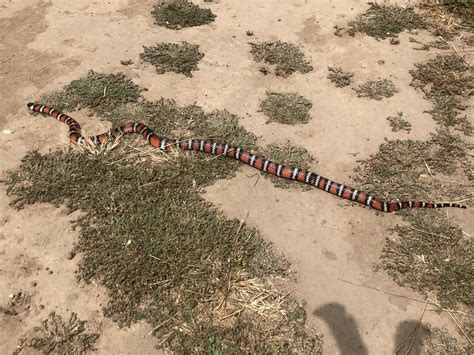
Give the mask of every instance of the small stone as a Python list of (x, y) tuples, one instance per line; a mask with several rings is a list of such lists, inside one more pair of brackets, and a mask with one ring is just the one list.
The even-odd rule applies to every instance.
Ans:
[(49, 270), (48, 272), (50, 275), (53, 274), (53, 270)]
[(76, 252), (71, 251), (66, 255), (68, 256), (66, 256), (68, 260), (70, 260), (74, 258), (76, 254), (74, 253)]
[(40, 309), (44, 309), (46, 307), (42, 304), (40, 304), (39, 307)]
[(33, 287), (35, 287), (39, 284), (35, 281), (32, 281), (30, 285)]

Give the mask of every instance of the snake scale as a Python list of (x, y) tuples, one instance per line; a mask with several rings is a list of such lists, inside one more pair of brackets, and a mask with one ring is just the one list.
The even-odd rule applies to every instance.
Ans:
[(68, 125), (70, 141), (75, 144), (79, 145), (92, 143), (98, 145), (119, 135), (126, 135), (134, 133), (139, 134), (152, 146), (166, 152), (177, 149), (203, 152), (207, 154), (218, 155), (237, 160), (254, 168), (279, 177), (308, 184), (344, 199), (356, 202), (365, 205), (382, 212), (392, 212), (409, 208), (440, 208), (449, 207), (466, 208), (466, 206), (457, 203), (412, 201), (394, 202), (387, 202), (375, 196), (331, 180), (309, 171), (271, 161), (238, 147), (208, 139), (172, 139), (159, 136), (143, 123), (135, 122), (126, 123), (119, 127), (97, 135), (87, 138), (82, 135), (79, 123), (71, 117), (49, 106), (37, 103), (28, 103), (27, 107), (31, 111), (48, 115), (59, 121)]

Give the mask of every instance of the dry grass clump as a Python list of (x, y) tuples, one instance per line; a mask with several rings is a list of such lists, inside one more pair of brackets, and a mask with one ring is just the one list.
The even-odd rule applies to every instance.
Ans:
[(34, 333), (26, 338), (22, 339), (19, 346), (13, 353), (18, 355), (27, 349), (34, 349), (45, 354), (84, 354), (95, 350), (95, 344), (99, 337), (98, 333), (87, 333), (86, 326), (87, 321), (80, 320), (75, 313), (71, 313), (69, 320), (65, 321), (58, 315), (53, 312), (49, 314), (48, 318), (42, 321), (40, 326), (34, 328)]
[(327, 78), (331, 80), (331, 82), (335, 83), (336, 87), (344, 87), (349, 85), (352, 83), (354, 74), (353, 72), (345, 72), (339, 67), (328, 67), (329, 73)]
[[(447, 330), (434, 327), (428, 324), (429, 334), (425, 341), (426, 345), (425, 350), (427, 355), (446, 354), (453, 354), (457, 355), (468, 354), (472, 354), (474, 351), (474, 346), (470, 344), (463, 345), (455, 338), (449, 335)], [(474, 323), (467, 324), (471, 331), (469, 332), (471, 337), (474, 335), (473, 329)]]
[(467, 97), (474, 95), (474, 71), (463, 59), (453, 53), (449, 55), (438, 55), (434, 58), (422, 63), (415, 64), (416, 69), (410, 71), (413, 78), (411, 85), (422, 90), (427, 98), (434, 103), (434, 107), (430, 112), (437, 123), (442, 126), (448, 128), (452, 128), (462, 132), (467, 135), (471, 135), (473, 128), (466, 115), (461, 115), (466, 107), (461, 101)]
[(377, 39), (384, 39), (388, 37), (394, 37), (405, 30), (422, 29), (427, 28), (427, 24), (423, 17), (414, 12), (413, 8), (409, 7), (404, 8), (397, 5), (381, 5), (374, 3), (369, 3), (370, 5), (369, 9), (364, 14), (358, 15), (356, 19), (348, 23), (348, 34), (353, 36), (357, 33), (364, 33)]
[(137, 103), (141, 96), (141, 89), (122, 73), (114, 74), (103, 74), (92, 71), (88, 72), (86, 77), (73, 81), (65, 87), (63, 91), (42, 97), (42, 101), (55, 108), (61, 110), (70, 111), (84, 107), (94, 110), (97, 114), (108, 116), (118, 106), (122, 106), (133, 103)]
[(266, 122), (278, 122), (278, 123), (294, 125), (309, 122), (312, 118), (309, 112), (312, 107), (312, 103), (302, 96), (294, 92), (282, 93), (267, 91), (266, 94), (266, 98), (260, 102), (260, 109), (269, 118)]
[(275, 65), (275, 75), (279, 76), (286, 77), (297, 71), (301, 73), (307, 73), (313, 70), (313, 68), (308, 61), (304, 58), (304, 54), (296, 44), (285, 42), (277, 41), (275, 42), (250, 43), (251, 47), (251, 52), (256, 62), (263, 62), (271, 65)]
[(363, 84), (359, 85), (359, 87), (354, 89), (357, 93), (357, 97), (367, 97), (379, 101), (385, 97), (386, 98), (392, 97), (398, 90), (391, 80), (387, 79), (381, 80), (371, 80)]
[(440, 1), (426, 0), (419, 4), (418, 6), (424, 19), (429, 25), (429, 29), (434, 35), (441, 36), (446, 39), (451, 39), (461, 31), (472, 31), (474, 27), (474, 7), (468, 3), (472, 0), (450, 1)]
[(199, 51), (199, 45), (189, 43), (184, 41), (179, 44), (177, 43), (159, 43), (155, 46), (148, 47), (144, 46), (144, 52), (139, 55), (141, 59), (155, 65), (157, 73), (162, 74), (169, 72), (181, 73), (188, 77), (193, 77), (191, 72), (197, 70), (197, 65), (204, 56), (204, 54)]
[(184, 28), (204, 25), (213, 22), (216, 16), (212, 13), (210, 9), (203, 9), (187, 0), (165, 0), (155, 5), (151, 13), (155, 20), (155, 24), (171, 29), (178, 30)]
[[(471, 0), (449, 1), (442, 2), (430, 0), (426, 0), (417, 5), (418, 12), (415, 12), (413, 7), (408, 7), (396, 5), (382, 5), (374, 3), (369, 3), (370, 7), (365, 13), (357, 16), (355, 20), (349, 21), (347, 29), (336, 26), (336, 30), (335, 34), (339, 36), (345, 32), (353, 36), (357, 33), (364, 33), (369, 36), (379, 39), (384, 39), (388, 37), (395, 37), (400, 33), (407, 30), (412, 31), (423, 29), (430, 31), (433, 35), (440, 36), (445, 40), (451, 39), (462, 30), (471, 32), (474, 27), (474, 7), (468, 3)], [(446, 44), (439, 41), (434, 41), (427, 47), (420, 48), (425, 49), (432, 47), (438, 48), (439, 47), (446, 48)]]
[(410, 122), (404, 119), (403, 118), (403, 112), (399, 112), (398, 111), (397, 116), (391, 116), (387, 117), (387, 121), (389, 121), (391, 127), (393, 132), (397, 132), (401, 130), (405, 130), (408, 134), (411, 130), (411, 126)]
[(469, 67), (462, 58), (454, 54), (448, 55), (438, 55), (434, 58), (422, 63), (415, 64), (416, 70), (409, 70), (413, 78), (411, 85), (417, 88), (421, 88), (430, 100), (440, 96), (467, 96), (474, 95), (474, 76), (473, 69)]
[(417, 211), (404, 218), (411, 224), (407, 226), (397, 226), (391, 230), (397, 234), (396, 238), (387, 238), (382, 254), (382, 259), (380, 266), (384, 269), (401, 285), (407, 285), (422, 292), (436, 292), (438, 298), (442, 304), (448, 307), (455, 307), (459, 303), (463, 303), (472, 308), (474, 303), (471, 297), (471, 284), (474, 274), (472, 263), (474, 256), (472, 251), (474, 246), (472, 242), (464, 238), (461, 228), (454, 226), (444, 213), (433, 211)]

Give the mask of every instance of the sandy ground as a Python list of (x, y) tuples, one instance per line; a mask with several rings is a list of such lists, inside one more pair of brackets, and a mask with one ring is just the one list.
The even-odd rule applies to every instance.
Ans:
[[(138, 84), (149, 89), (145, 94), (148, 99), (171, 98), (182, 104), (196, 103), (207, 110), (226, 109), (242, 117), (241, 123), (250, 131), (258, 135), (262, 144), (287, 140), (304, 147), (318, 159), (313, 170), (334, 180), (348, 183), (356, 161), (376, 152), (384, 138), (405, 138), (406, 132), (392, 133), (384, 117), (402, 110), (414, 126), (410, 138), (426, 139), (435, 126), (430, 116), (422, 112), (431, 106), (420, 93), (409, 86), (412, 64), (434, 56), (433, 52), (414, 51), (406, 33), (401, 35), (401, 45), (395, 46), (366, 37), (344, 38), (333, 36), (333, 26), (344, 24), (367, 7), (364, 1), (322, 1), (294, 0), (281, 3), (268, 0), (220, 1), (216, 3), (194, 2), (211, 9), (218, 16), (211, 26), (176, 31), (155, 27), (149, 12), (154, 1), (64, 1), (0, 0), (0, 179), (4, 179), (7, 170), (17, 167), (27, 151), (63, 148), (68, 142), (66, 128), (49, 119), (30, 116), (24, 105), (86, 74), (89, 69), (109, 73), (123, 71)], [(243, 167), (234, 179), (221, 181), (208, 189), (204, 197), (218, 206), (230, 217), (245, 218), (291, 260), (298, 277), (293, 295), (307, 302), (308, 323), (324, 335), (324, 351), (329, 354), (389, 354), (395, 351), (397, 339), (420, 318), (424, 304), (407, 298), (423, 300), (423, 296), (396, 285), (384, 272), (375, 272), (372, 266), (378, 260), (388, 228), (401, 221), (396, 215), (379, 216), (365, 208), (351, 206), (346, 202), (317, 190), (307, 192), (277, 189), (267, 180), (257, 176), (251, 168)], [(11, 353), (21, 336), (53, 310), (62, 315), (73, 310), (101, 333), (98, 352), (120, 354), (157, 353), (146, 323), (121, 330), (102, 315), (101, 307), (107, 300), (106, 292), (97, 285), (79, 285), (74, 277), (79, 255), (70, 261), (67, 256), (78, 236), (68, 223), (75, 216), (67, 216), (62, 209), (38, 204), (18, 211), (10, 207), (4, 184), (0, 184), (0, 306), (7, 304), (11, 295), (21, 291), (26, 300), (17, 307), (17, 316), (0, 315), (0, 353)], [(294, 74), (286, 79), (260, 74), (256, 63), (252, 60), (247, 41), (276, 40), (299, 42), (315, 69), (306, 75)], [(192, 79), (174, 74), (157, 75), (153, 67), (137, 59), (143, 45), (180, 40), (198, 43), (205, 55)], [(265, 117), (258, 110), (258, 104), (268, 89), (287, 91), (295, 90), (313, 102), (312, 121), (304, 126), (265, 125)], [(379, 77), (392, 79), (400, 90), (394, 97), (381, 101), (358, 99), (350, 88), (338, 89), (326, 79), (328, 66), (340, 66), (355, 73), (356, 84)], [(473, 235), (472, 210), (449, 210), (449, 216)], [(446, 315), (428, 311), (423, 319), (434, 325), (453, 328)], [(89, 130), (100, 129), (99, 120), (76, 113), (75, 117)], [(396, 296), (351, 284), (346, 281), (375, 288), (405, 297)], [(120, 60), (134, 60), (131, 66), (121, 66)], [(246, 30), (254, 31), (255, 37), (247, 37)]]

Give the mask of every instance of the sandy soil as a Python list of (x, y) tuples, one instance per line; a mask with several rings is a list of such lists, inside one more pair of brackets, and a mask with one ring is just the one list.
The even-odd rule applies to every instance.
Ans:
[[(348, 183), (357, 161), (375, 152), (385, 138), (405, 138), (406, 132), (392, 133), (384, 118), (402, 109), (414, 126), (410, 138), (426, 139), (436, 125), (424, 110), (431, 108), (420, 92), (410, 87), (409, 68), (435, 54), (412, 50), (406, 34), (400, 36), (402, 45), (395, 46), (366, 37), (344, 38), (333, 36), (333, 25), (341, 25), (368, 7), (364, 1), (287, 1), (282, 3), (268, 0), (220, 1), (216, 3), (194, 2), (211, 9), (218, 16), (213, 25), (176, 32), (155, 27), (149, 12), (154, 1), (64, 1), (0, 0), (0, 179), (4, 179), (6, 170), (17, 167), (27, 151), (63, 148), (69, 142), (65, 129), (52, 120), (30, 116), (23, 105), (84, 75), (91, 69), (100, 72), (124, 72), (138, 84), (149, 89), (145, 94), (149, 99), (172, 98), (183, 104), (196, 102), (206, 110), (225, 109), (242, 117), (241, 123), (250, 131), (258, 135), (262, 144), (287, 140), (306, 148), (317, 158), (314, 170), (334, 180)], [(234, 179), (218, 182), (207, 190), (205, 197), (217, 205), (230, 217), (247, 218), (247, 224), (256, 227), (290, 259), (298, 276), (293, 295), (307, 302), (309, 324), (323, 334), (325, 353), (392, 354), (403, 333), (419, 319), (424, 305), (421, 294), (397, 286), (384, 272), (375, 272), (372, 267), (379, 257), (388, 228), (401, 221), (396, 215), (379, 216), (365, 208), (357, 207), (317, 190), (307, 192), (277, 189), (267, 180), (257, 176), (251, 168), (243, 167)], [(73, 311), (102, 334), (97, 347), (100, 353), (155, 353), (155, 341), (145, 323), (121, 330), (102, 315), (101, 307), (107, 300), (106, 292), (97, 285), (78, 284), (74, 276), (79, 255), (70, 261), (67, 256), (79, 234), (69, 228), (72, 217), (49, 205), (34, 205), (18, 211), (10, 207), (4, 184), (0, 184), (0, 306), (8, 303), (9, 295), (21, 292), (27, 296), (14, 317), (0, 314), (0, 353), (12, 353), (21, 335), (54, 310), (61, 315)], [(299, 42), (315, 69), (308, 74), (294, 74), (288, 79), (262, 75), (250, 55), (248, 41), (277, 40)], [(192, 79), (174, 74), (157, 75), (153, 67), (137, 59), (143, 45), (180, 40), (199, 43), (205, 55)], [(312, 121), (304, 126), (265, 125), (265, 117), (258, 110), (258, 103), (268, 89), (298, 92), (313, 102)], [(379, 77), (392, 79), (400, 90), (394, 97), (381, 101), (358, 99), (350, 88), (337, 89), (326, 78), (328, 65), (354, 71), (356, 84)], [(449, 210), (449, 216), (473, 235), (472, 210)], [(429, 311), (423, 319), (434, 325), (452, 327), (447, 316)], [(91, 131), (100, 127), (99, 120), (78, 113), (74, 116)], [(351, 284), (347, 281), (404, 296), (400, 297)], [(131, 66), (121, 66), (120, 60), (134, 60)], [(246, 30), (254, 31), (255, 37), (247, 37)]]

